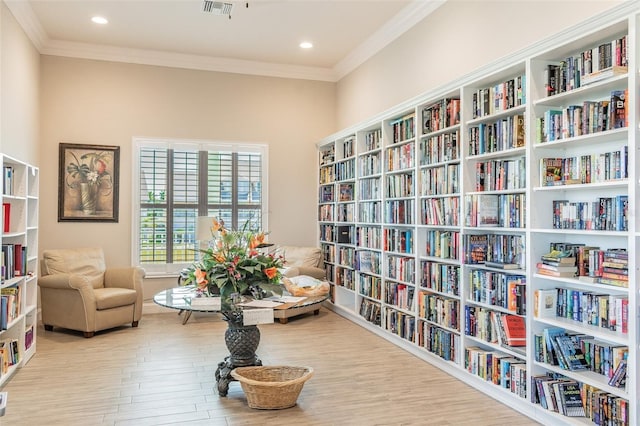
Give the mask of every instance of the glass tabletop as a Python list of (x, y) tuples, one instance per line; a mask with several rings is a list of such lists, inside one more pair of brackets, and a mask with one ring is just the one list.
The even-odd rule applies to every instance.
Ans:
[[(195, 286), (182, 286), (161, 291), (154, 295), (153, 299), (156, 304), (169, 308), (187, 311), (206, 312), (217, 312), (218, 310), (212, 309), (208, 306), (204, 305), (192, 305), (191, 300), (195, 295)], [(282, 308), (291, 309), (301, 308), (320, 303), (328, 299), (329, 294), (318, 296), (309, 296), (295, 303), (287, 303), (283, 304)]]

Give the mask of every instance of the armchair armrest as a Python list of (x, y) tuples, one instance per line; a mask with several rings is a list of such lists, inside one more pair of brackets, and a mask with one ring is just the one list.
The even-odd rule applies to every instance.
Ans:
[(292, 266), (294, 267), (289, 267), (284, 270), (283, 276), (291, 278), (295, 276), (302, 275), (310, 276), (317, 279), (322, 280), (326, 280), (326, 273), (325, 269), (320, 268), (316, 267), (302, 266)]
[(109, 287), (126, 288), (142, 292), (142, 283), (145, 273), (143, 269), (139, 267), (123, 267), (121, 268), (110, 268), (106, 269), (104, 277), (104, 283), (105, 287)]
[(41, 287), (53, 289), (62, 289), (87, 290), (92, 289), (91, 285), (87, 277), (73, 274), (56, 274), (43, 276), (38, 278), (38, 285)]

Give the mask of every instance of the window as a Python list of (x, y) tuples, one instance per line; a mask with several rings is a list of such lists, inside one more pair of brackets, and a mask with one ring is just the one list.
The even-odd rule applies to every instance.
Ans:
[(198, 143), (136, 139), (134, 143), (134, 181), (138, 184), (134, 194), (134, 207), (136, 211), (133, 234), (135, 239), (134, 263), (143, 266), (149, 274), (175, 272), (197, 259), (196, 225), (198, 216), (214, 216), (223, 220), (227, 227), (237, 229), (246, 225), (255, 230), (266, 229), (266, 179), (267, 149), (266, 145)]

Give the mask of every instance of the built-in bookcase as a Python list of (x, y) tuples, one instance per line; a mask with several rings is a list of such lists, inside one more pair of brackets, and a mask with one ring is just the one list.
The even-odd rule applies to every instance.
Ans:
[[(639, 110), (640, 77), (630, 70), (638, 69), (640, 9), (630, 3), (531, 48), (425, 94), (320, 142), (319, 218), (320, 242), (334, 291), (332, 309), (544, 424), (639, 424), (638, 403), (638, 267), (640, 260), (640, 221), (635, 213), (640, 201)], [(569, 417), (547, 399), (549, 392), (575, 392), (580, 389), (585, 417)], [(585, 352), (584, 366), (554, 358), (554, 344), (560, 354), (576, 345)], [(548, 265), (552, 250), (560, 250), (572, 265)], [(618, 378), (626, 361), (626, 385)]]
[(35, 353), (36, 349), (37, 305), (37, 284), (38, 228), (38, 169), (6, 155), (0, 155), (2, 162), (2, 230), (0, 234), (2, 250), (2, 257), (0, 261), (0, 362), (0, 388), (22, 367), (26, 364)]

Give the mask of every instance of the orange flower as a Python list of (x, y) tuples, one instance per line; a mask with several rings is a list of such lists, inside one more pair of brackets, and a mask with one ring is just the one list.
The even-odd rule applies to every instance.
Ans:
[(196, 268), (195, 273), (196, 281), (198, 288), (203, 289), (207, 288), (208, 281), (206, 278), (206, 272)]
[(215, 219), (212, 220), (213, 224), (212, 229), (215, 233), (216, 232), (222, 229), (222, 226), (220, 222), (219, 222)]
[(277, 268), (275, 267), (265, 268), (264, 271), (265, 275), (270, 279), (273, 279), (277, 274)]
[(221, 253), (216, 253), (215, 256), (215, 260), (220, 263), (223, 263), (225, 260), (225, 258), (223, 254)]

